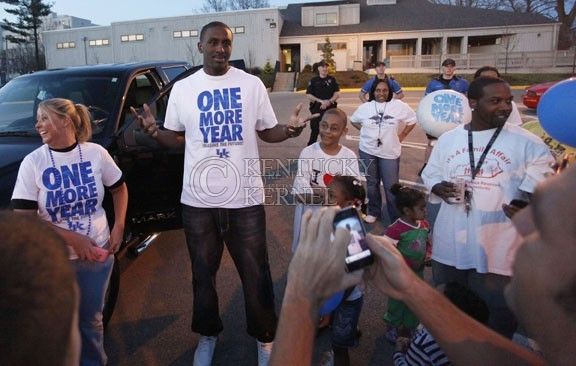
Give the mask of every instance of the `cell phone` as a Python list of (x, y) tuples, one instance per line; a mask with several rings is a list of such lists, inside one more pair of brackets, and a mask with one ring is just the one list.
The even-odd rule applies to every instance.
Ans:
[(105, 262), (110, 254), (108, 250), (98, 247), (96, 247), (97, 254), (96, 261), (101, 262)]
[(350, 272), (360, 269), (373, 263), (374, 259), (372, 254), (366, 243), (366, 231), (363, 225), (357, 210), (353, 207), (349, 207), (341, 210), (335, 216), (333, 225), (334, 229), (341, 228), (348, 230), (351, 235), (350, 242), (347, 248), (347, 254), (345, 260), (347, 271)]
[(528, 202), (518, 199), (513, 199), (509, 204), (509, 205), (517, 207), (521, 209), (527, 206), (528, 204)]

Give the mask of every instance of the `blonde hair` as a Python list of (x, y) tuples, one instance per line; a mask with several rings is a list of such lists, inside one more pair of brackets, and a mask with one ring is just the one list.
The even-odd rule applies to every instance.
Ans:
[(92, 133), (91, 117), (87, 107), (82, 104), (74, 104), (71, 100), (62, 98), (53, 98), (41, 102), (37, 108), (42, 108), (54, 113), (59, 116), (64, 117), (68, 117), (71, 119), (74, 130), (75, 137), (79, 143), (85, 142), (91, 139)]

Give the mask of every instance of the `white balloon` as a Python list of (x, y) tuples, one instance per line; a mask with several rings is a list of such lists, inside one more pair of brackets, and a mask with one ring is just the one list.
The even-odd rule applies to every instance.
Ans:
[(427, 134), (437, 137), (461, 124), (465, 124), (471, 121), (472, 113), (467, 98), (464, 94), (448, 89), (433, 92), (425, 96), (420, 102), (417, 109), (417, 114), (418, 122)]

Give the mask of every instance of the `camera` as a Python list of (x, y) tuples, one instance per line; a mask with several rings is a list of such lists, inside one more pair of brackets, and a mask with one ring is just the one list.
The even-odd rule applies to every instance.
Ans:
[(341, 228), (348, 230), (351, 236), (350, 241), (347, 247), (347, 254), (345, 260), (347, 271), (349, 272), (357, 270), (373, 263), (374, 259), (372, 254), (366, 243), (366, 231), (363, 225), (357, 210), (354, 206), (340, 210), (335, 216), (333, 225), (334, 229)]

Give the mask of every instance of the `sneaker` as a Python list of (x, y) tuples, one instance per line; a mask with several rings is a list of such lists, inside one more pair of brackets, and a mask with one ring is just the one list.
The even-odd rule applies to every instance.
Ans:
[(268, 365), (272, 350), (274, 342), (262, 343), (264, 342), (257, 341), (258, 359), (258, 365), (261, 366), (266, 366)]
[(321, 357), (320, 366), (333, 366), (334, 364), (334, 354), (332, 350), (331, 350), (324, 352)]
[(386, 340), (393, 344), (395, 344), (398, 337), (398, 331), (396, 327), (388, 325), (387, 328), (385, 335)]
[(212, 364), (212, 360), (217, 339), (217, 337), (213, 336), (200, 336), (199, 342), (195, 351), (194, 356), (193, 366), (209, 366)]
[(369, 224), (372, 224), (376, 222), (377, 220), (378, 219), (374, 216), (370, 215), (366, 215), (364, 218), (364, 221)]

